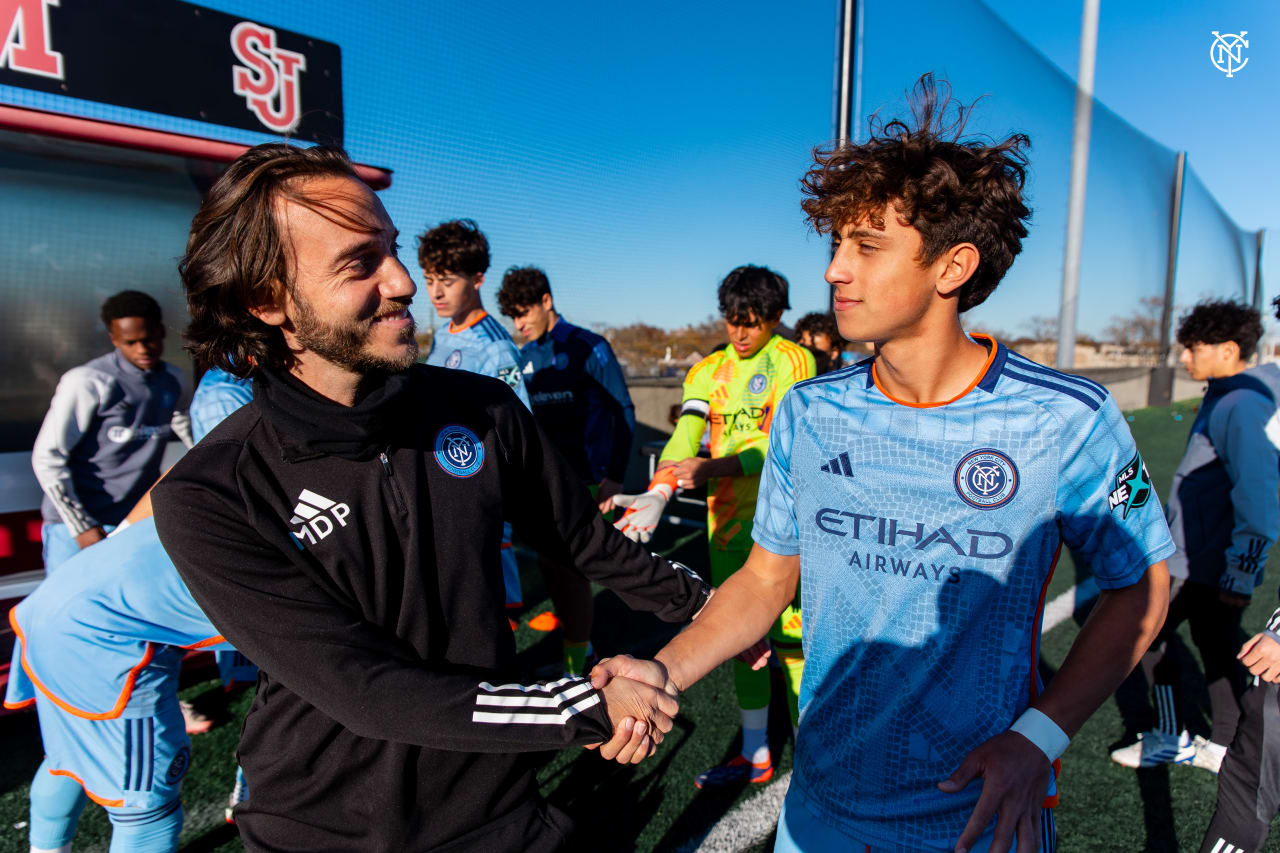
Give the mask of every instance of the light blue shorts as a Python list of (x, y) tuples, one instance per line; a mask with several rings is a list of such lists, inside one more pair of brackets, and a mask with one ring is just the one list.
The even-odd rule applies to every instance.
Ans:
[(153, 711), (143, 716), (132, 716), (128, 708), (119, 719), (91, 720), (76, 716), (58, 707), (44, 694), (39, 693), (36, 704), (49, 773), (70, 777), (78, 782), (93, 801), (103, 806), (143, 809), (153, 809), (176, 800), (190, 762), (190, 742), (176, 694), (163, 699)]

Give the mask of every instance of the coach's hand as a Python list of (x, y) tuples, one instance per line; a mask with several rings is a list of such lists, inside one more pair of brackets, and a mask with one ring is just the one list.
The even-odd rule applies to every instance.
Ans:
[(1258, 633), (1243, 645), (1238, 658), (1251, 674), (1266, 682), (1273, 683), (1280, 682), (1280, 644), (1266, 633)]
[(674, 697), (659, 689), (630, 679), (620, 677), (612, 679), (600, 692), (605, 701), (607, 713), (614, 728), (614, 738), (599, 747), (601, 756), (608, 760), (615, 760), (621, 763), (638, 763), (653, 753), (656, 745), (661, 743), (664, 734), (672, 729), (674, 716), (679, 707)]
[(984, 742), (968, 754), (955, 772), (938, 786), (945, 793), (958, 793), (977, 777), (983, 778), (982, 794), (955, 848), (956, 853), (967, 853), (980, 838), (993, 817), (998, 817), (989, 853), (1009, 853), (1016, 832), (1017, 853), (1036, 853), (1040, 847), (1042, 810), (1052, 771), (1050, 763), (1042, 751), (1021, 734), (1006, 731)]

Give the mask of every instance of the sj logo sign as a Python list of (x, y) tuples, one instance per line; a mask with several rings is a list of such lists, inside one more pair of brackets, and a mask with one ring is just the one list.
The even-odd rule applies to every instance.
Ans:
[[(342, 144), (341, 48), (335, 43), (177, 0), (0, 0), (0, 84), (49, 94), (259, 132), (286, 134), (301, 140)], [(77, 112), (50, 102), (41, 109)], [(115, 120), (133, 124), (138, 120), (122, 115)]]
[(233, 88), (235, 93), (245, 98), (247, 106), (265, 126), (278, 133), (289, 133), (296, 128), (301, 118), (301, 101), (300, 74), (306, 70), (306, 56), (278, 47), (276, 30), (249, 22), (240, 22), (231, 31), (231, 48), (241, 64), (233, 67)]

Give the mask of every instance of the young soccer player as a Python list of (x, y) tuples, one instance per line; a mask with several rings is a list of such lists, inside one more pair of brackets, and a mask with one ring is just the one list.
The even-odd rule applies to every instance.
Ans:
[[(418, 236), (418, 256), (426, 281), (427, 293), (438, 315), (450, 321), (447, 327), (434, 335), (426, 364), (464, 370), (500, 379), (507, 383), (528, 408), (530, 400), (521, 375), (520, 355), (507, 331), (484, 309), (480, 293), (490, 261), (489, 242), (473, 220), (456, 220), (442, 223)], [(504, 524), (501, 554), (508, 612), (515, 613), (522, 605), (522, 590), (518, 566), (512, 546), (510, 524)], [(513, 631), (517, 623), (508, 615)]]
[[(607, 340), (589, 330), (571, 324), (559, 316), (546, 273), (534, 266), (508, 269), (497, 297), (503, 314), (512, 318), (525, 343), (521, 346), (522, 369), (529, 391), (534, 417), (572, 469), (593, 494), (602, 513), (610, 512), (625, 475), (635, 429), (634, 409), (622, 371)], [(542, 613), (529, 623), (531, 627), (548, 630), (559, 623), (563, 639), (563, 666), (566, 674), (585, 674), (595, 653), (590, 643), (594, 602), (589, 584), (573, 568), (546, 554), (539, 554), (539, 561), (559, 620)]]
[[(708, 538), (712, 583), (719, 586), (745, 563), (751, 548), (752, 523), (770, 429), (779, 403), (795, 382), (815, 376), (814, 356), (806, 349), (773, 333), (789, 306), (787, 279), (767, 268), (747, 265), (731, 271), (719, 285), (718, 299), (730, 344), (690, 368), (684, 383), (681, 416), (661, 455), (656, 476), (645, 494), (616, 496), (615, 503), (630, 508), (616, 526), (633, 539), (648, 541), (676, 487), (693, 488), (708, 484)], [(774, 776), (767, 727), (771, 691), (769, 671), (736, 659), (733, 668), (742, 727), (742, 751), (727, 763), (700, 774), (694, 782), (699, 787), (766, 782)], [(803, 666), (799, 606), (790, 605), (768, 630), (768, 636), (784, 667), (793, 726), (797, 723), (797, 700)], [(704, 432), (710, 432), (710, 459), (698, 456)]]
[(52, 574), (65, 559), (105, 537), (159, 477), (165, 447), (172, 436), (192, 445), (187, 410), (191, 387), (182, 371), (162, 360), (165, 331), (159, 304), (147, 293), (128, 289), (112, 296), (102, 304), (101, 317), (115, 349), (62, 375), (32, 449), (32, 466), (43, 491), (41, 532), (45, 570)]
[(794, 329), (797, 343), (811, 351), (814, 355), (818, 374), (824, 374), (845, 366), (843, 360), (845, 341), (840, 335), (834, 316), (828, 313), (812, 312), (801, 317)]
[[(847, 369), (795, 385), (773, 419), (748, 562), (724, 584), (698, 620), (659, 652), (656, 664), (615, 658), (602, 663), (595, 676), (631, 672), (680, 691), (761, 636), (803, 587), (805, 664), (795, 764), (774, 850), (1020, 851), (1053, 850), (1053, 765), (1081, 725), (1132, 669), (1162, 623), (1167, 603), (1169, 532), (1126, 424), (1108, 392), (1093, 382), (1040, 367), (987, 337), (966, 335), (958, 315), (986, 300), (1020, 250), (1029, 212), (1022, 199), (1027, 139), (1018, 134), (1002, 142), (963, 139), (963, 116), (949, 126), (945, 100), (927, 75), (917, 86), (914, 122), (874, 126), (867, 142), (820, 151), (804, 180), (806, 213), (820, 232), (834, 232), (838, 245), (827, 272), (842, 337), (875, 344), (875, 356)], [(1088, 559), (1103, 594), (1054, 679), (1043, 691), (1037, 673), (1041, 610), (1056, 554), (1064, 543)]]
[(168, 853), (175, 850), (184, 819), (179, 794), (192, 755), (177, 694), (183, 650), (229, 648), (195, 603), (160, 544), (153, 520), (135, 510), (129, 518), (140, 518), (91, 549), (77, 554), (8, 614), (16, 639), (5, 707), (37, 706), (45, 755), (30, 788), (30, 844), (33, 852), (70, 851), (80, 814), (89, 800), (106, 808), (112, 824), (112, 853)]
[[(1280, 456), (1271, 436), (1280, 392), (1280, 367), (1270, 363), (1247, 369), (1263, 331), (1258, 311), (1231, 301), (1206, 301), (1195, 306), (1178, 325), (1177, 340), (1183, 348), (1180, 361), (1192, 379), (1208, 383), (1206, 394), (1193, 423), (1184, 456), (1174, 475), (1166, 512), (1177, 550), (1169, 560), (1172, 581), (1169, 613), (1160, 634), (1142, 662), (1156, 708), (1157, 728), (1140, 735), (1140, 741), (1112, 752), (1112, 759), (1128, 767), (1147, 767), (1165, 763), (1192, 763), (1216, 773), (1241, 717), (1238, 698), (1245, 688), (1245, 672), (1236, 657), (1240, 645), (1242, 614), (1262, 576), (1268, 553), (1280, 530)], [(1203, 662), (1212, 710), (1211, 738), (1191, 737), (1184, 728), (1179, 680), (1180, 660), (1167, 640), (1187, 621)]]

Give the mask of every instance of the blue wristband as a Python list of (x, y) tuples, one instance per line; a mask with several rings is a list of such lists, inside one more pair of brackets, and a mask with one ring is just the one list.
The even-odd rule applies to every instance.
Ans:
[(1018, 720), (1009, 729), (1024, 736), (1043, 752), (1051, 763), (1056, 760), (1065, 752), (1070, 740), (1063, 730), (1048, 716), (1034, 708), (1028, 708)]

